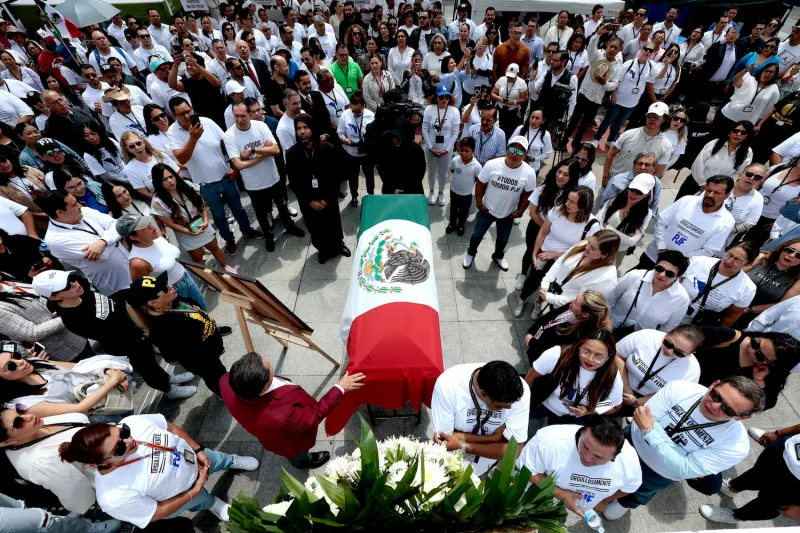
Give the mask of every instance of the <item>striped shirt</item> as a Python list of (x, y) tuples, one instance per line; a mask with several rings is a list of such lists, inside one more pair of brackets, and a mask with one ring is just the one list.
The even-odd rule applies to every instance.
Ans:
[(495, 125), (492, 132), (488, 136), (483, 134), (480, 124), (475, 124), (470, 127), (464, 135), (473, 137), (476, 143), (475, 152), (475, 157), (481, 165), (485, 165), (488, 160), (495, 158), (504, 156), (506, 147), (506, 137), (504, 132), (499, 127)]

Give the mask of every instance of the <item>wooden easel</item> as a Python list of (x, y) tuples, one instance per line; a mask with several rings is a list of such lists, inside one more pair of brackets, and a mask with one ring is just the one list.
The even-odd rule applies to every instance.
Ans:
[(186, 268), (220, 292), (222, 300), (234, 306), (239, 327), (248, 352), (255, 351), (249, 329), (248, 323), (256, 324), (285, 348), (291, 343), (318, 352), (337, 368), (341, 365), (311, 340), (310, 336), (314, 331), (298, 317), (257, 280), (240, 275), (218, 270), (196, 263), (179, 260)]

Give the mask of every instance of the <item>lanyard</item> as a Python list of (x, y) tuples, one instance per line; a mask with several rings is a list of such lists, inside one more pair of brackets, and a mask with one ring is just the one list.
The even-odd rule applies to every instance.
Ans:
[(78, 227), (72, 227), (72, 228), (65, 226), (60, 225), (56, 223), (51, 220), (50, 222), (51, 224), (61, 228), (76, 231), (80, 231), (86, 233), (92, 234), (100, 238), (100, 233), (93, 227), (84, 219), (80, 221), (86, 224), (89, 228), (89, 230)]
[(476, 410), (476, 424), (471, 433), (476, 434), (480, 434), (483, 427), (494, 412), (491, 409), (487, 409), (487, 414), (481, 421), (482, 410), (480, 406), (476, 395), (474, 391), (474, 383), (476, 374), (480, 369), (473, 370), (469, 384), (469, 389), (472, 401)]
[(662, 94), (668, 90), (669, 86), (669, 81), (671, 77), (672, 73), (672, 69), (674, 69), (675, 68), (671, 66), (673, 65), (669, 65), (668, 67), (666, 79), (665, 83), (662, 89)]
[(146, 133), (145, 130), (139, 122), (137, 118), (135, 116), (132, 109), (131, 113), (131, 117), (128, 116), (122, 113), (119, 114), (133, 124), (135, 124), (138, 130), (139, 129), (142, 133)]
[[(712, 41), (712, 45), (716, 43), (723, 35), (722, 32), (721, 34), (715, 37)], [(713, 33), (712, 34), (713, 36)]]
[(563, 323), (569, 322), (573, 322), (573, 319), (577, 319), (573, 313), (569, 310), (562, 313), (548, 323), (541, 327), (541, 331), (545, 330)]
[(493, 131), (484, 139), (483, 133), (481, 129), (479, 140), (480, 146), (480, 150), (482, 153), (484, 145), (487, 143), (491, 140), (493, 133)]
[[(644, 66), (647, 65), (649, 66), (649, 61), (646, 61), (644, 65), (641, 65), (636, 82), (636, 86), (638, 86), (642, 75), (644, 71)], [(626, 77), (628, 73), (629, 74), (636, 61), (633, 61), (626, 72)]]
[[(364, 112), (362, 111), (361, 115), (361, 119), (359, 123), (358, 124), (358, 132), (359, 140), (360, 140), (362, 136), (362, 132), (364, 116)], [(443, 119), (440, 123), (440, 128), (443, 123)], [(445, 118), (446, 116), (447, 110), (445, 113)], [(354, 116), (354, 123), (355, 121), (355, 114)], [(437, 112), (437, 117), (438, 115), (438, 110)]]
[(637, 305), (639, 295), (641, 291), (644, 281), (645, 283), (645, 279), (646, 273), (642, 279), (636, 293), (632, 303), (628, 311), (620, 325), (620, 326), (624, 326), (633, 309)]
[[(161, 446), (156, 444), (134, 441), (139, 446), (145, 446), (152, 449), (163, 452), (169, 452), (173, 453), (176, 451), (175, 448)], [(134, 459), (120, 463), (114, 468), (117, 469), (127, 465), (133, 464), (143, 459), (148, 456), (143, 457), (138, 457)], [(152, 453), (150, 456), (152, 457)]]
[(586, 387), (585, 389), (581, 390), (579, 382), (574, 385), (575, 395), (573, 402), (573, 407), (579, 407), (584, 398), (588, 392), (591, 384)]
[[(446, 120), (448, 111), (450, 109), (445, 109), (444, 112), (445, 110), (444, 117), (440, 116), (439, 112), (440, 110), (438, 105), (436, 109), (437, 113), (437, 117), (439, 130), (440, 134)], [(363, 122), (363, 114), (362, 116), (362, 124)], [(359, 134), (360, 132), (360, 126), (359, 128)]]
[(336, 97), (336, 94), (335, 89), (330, 92), (333, 94), (333, 98), (326, 93), (322, 91), (320, 91), (322, 95), (326, 97), (330, 100), (335, 104), (337, 110), (339, 109), (338, 106), (338, 101)]
[(718, 271), (721, 261), (718, 261), (710, 270), (709, 276), (703, 291), (699, 293), (691, 302), (692, 305), (702, 298), (702, 301), (700, 305), (701, 309), (704, 309), (706, 301), (711, 291), (734, 279), (736, 276), (727, 277), (722, 281), (715, 285), (711, 284)]
[(129, 207), (131, 207), (135, 209), (140, 215), (144, 215), (141, 210), (137, 207), (133, 201), (132, 201)]
[(640, 27), (638, 33), (636, 30), (635, 25), (632, 24), (632, 30), (633, 36), (634, 38), (638, 38), (639, 34), (640, 34), (644, 24)]
[(757, 87), (754, 95), (749, 105), (752, 106), (753, 104), (753, 103), (758, 96), (760, 92), (764, 89), (764, 87), (760, 87), (760, 88)]
[(645, 383), (653, 377), (657, 375), (673, 361), (671, 360), (664, 365), (654, 371), (653, 370), (654, 367), (662, 348), (660, 346), (647, 370), (643, 376), (636, 388), (641, 389)]
[(683, 416), (677, 424), (672, 428), (665, 431), (670, 438), (677, 434), (689, 431), (701, 429), (720, 425), (725, 423), (725, 421), (709, 423), (699, 424), (687, 427), (683, 427), (686, 422), (694, 411), (702, 401), (702, 397), (701, 396)]
[(791, 170), (785, 174), (787, 175), (781, 180), (779, 185), (770, 193), (764, 196), (764, 205), (768, 205), (771, 201), (771, 197), (786, 185), (790, 185), (793, 183), (800, 181), (800, 178), (796, 178), (792, 180), (787, 183)]

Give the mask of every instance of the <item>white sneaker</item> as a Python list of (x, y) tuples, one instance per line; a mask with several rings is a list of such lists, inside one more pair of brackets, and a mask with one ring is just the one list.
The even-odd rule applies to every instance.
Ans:
[(432, 191), (429, 193), (428, 200), (429, 205), (434, 205), (436, 202), (436, 194)]
[(513, 222), (514, 225), (520, 225), (522, 219), (519, 217), (518, 217), (514, 219)]
[(173, 374), (170, 379), (169, 383), (173, 385), (181, 385), (190, 381), (194, 379), (195, 375), (190, 372), (185, 372), (177, 374)]
[(443, 192), (441, 190), (438, 194), (438, 203), (440, 206), (444, 206), (445, 204), (445, 197)]
[(517, 276), (515, 283), (515, 290), (520, 292), (523, 288), (527, 277), (525, 274), (521, 273)]
[(596, 148), (598, 148), (599, 144), (599, 141), (595, 139), (592, 140), (592, 145)]
[(290, 216), (295, 217), (298, 215), (298, 211), (294, 208), (290, 206), (287, 206), (288, 211), (290, 215)]
[(715, 507), (707, 505), (700, 505), (700, 514), (708, 520), (713, 522), (722, 523), (735, 524), (739, 522), (733, 515), (733, 510), (728, 508), (720, 507)]
[(517, 318), (521, 317), (524, 311), (526, 305), (526, 301), (520, 299), (517, 306), (513, 309), (512, 313), (515, 318)]
[(762, 429), (754, 427), (748, 429), (748, 433), (751, 438), (757, 442), (760, 442), (761, 437), (766, 433), (766, 431)]
[(240, 456), (232, 453), (232, 458), (233, 460), (230, 469), (238, 470), (253, 471), (257, 470), (259, 467), (259, 461), (255, 457), (247, 456)]
[(186, 386), (172, 385), (169, 392), (165, 395), (167, 399), (172, 400), (186, 399), (194, 395), (197, 391), (197, 386)]
[(91, 531), (98, 533), (113, 533), (120, 529), (122, 524), (119, 520), (113, 519), (108, 520), (95, 522), (91, 525)]
[(236, 269), (233, 267), (229, 265), (225, 265), (223, 268), (225, 271), (231, 273), (236, 274), (238, 273)]
[(731, 478), (723, 478), (720, 492), (725, 495), (732, 498), (738, 493), (730, 487)]
[(602, 514), (608, 520), (616, 520), (620, 518), (626, 514), (630, 510), (624, 507), (616, 500), (612, 500), (607, 506), (605, 510)]
[(508, 271), (509, 267), (509, 265), (507, 261), (503, 256), (503, 258), (499, 258), (493, 257), (493, 261), (497, 264), (500, 269), (504, 271)]
[(467, 254), (464, 259), (462, 263), (462, 265), (464, 269), (468, 269), (472, 267), (474, 260), (474, 256)]
[(228, 512), (230, 508), (230, 505), (224, 501), (214, 496), (214, 500), (211, 507), (207, 510), (210, 512), (220, 520), (225, 522), (229, 522), (229, 517)]
[(542, 312), (543, 304), (539, 303), (537, 303), (532, 310), (530, 317), (534, 321), (538, 319)]

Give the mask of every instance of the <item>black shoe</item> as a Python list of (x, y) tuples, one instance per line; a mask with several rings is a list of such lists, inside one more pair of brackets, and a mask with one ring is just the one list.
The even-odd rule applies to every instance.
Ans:
[(257, 230), (251, 230), (250, 232), (245, 235), (248, 237), (257, 240), (262, 240), (265, 236), (266, 235), (262, 232)]
[(343, 243), (342, 242), (341, 248), (339, 253), (343, 256), (346, 257), (351, 257), (351, 252), (349, 248)]
[(350, 204), (351, 207), (357, 207), (358, 205), (358, 197), (356, 194), (354, 197), (353, 195)]
[(459, 226), (457, 229), (457, 234), (458, 236), (462, 236), (465, 234), (465, 230), (464, 226)]
[(455, 232), (456, 227), (451, 223), (450, 225), (449, 223), (445, 230), (446, 234), (451, 234), (454, 230)]
[(273, 252), (275, 249), (275, 243), (274, 238), (270, 236), (270, 237), (266, 239), (265, 246), (266, 250), (269, 252)]
[(318, 253), (318, 260), (319, 264), (323, 264), (327, 262), (327, 261), (330, 257), (327, 253), (320, 251)]
[(309, 453), (309, 460), (295, 466), (296, 468), (301, 469), (315, 469), (320, 467), (327, 463), (330, 459), (330, 453), (326, 451), (321, 452), (313, 452)]
[(346, 197), (346, 193), (342, 191), (340, 191), (338, 197), (342, 199)]
[(299, 237), (303, 237), (305, 236), (305, 232), (293, 224), (286, 226), (286, 232), (291, 235)]
[(232, 334), (232, 328), (229, 326), (218, 326), (218, 329), (222, 337), (228, 336)]

